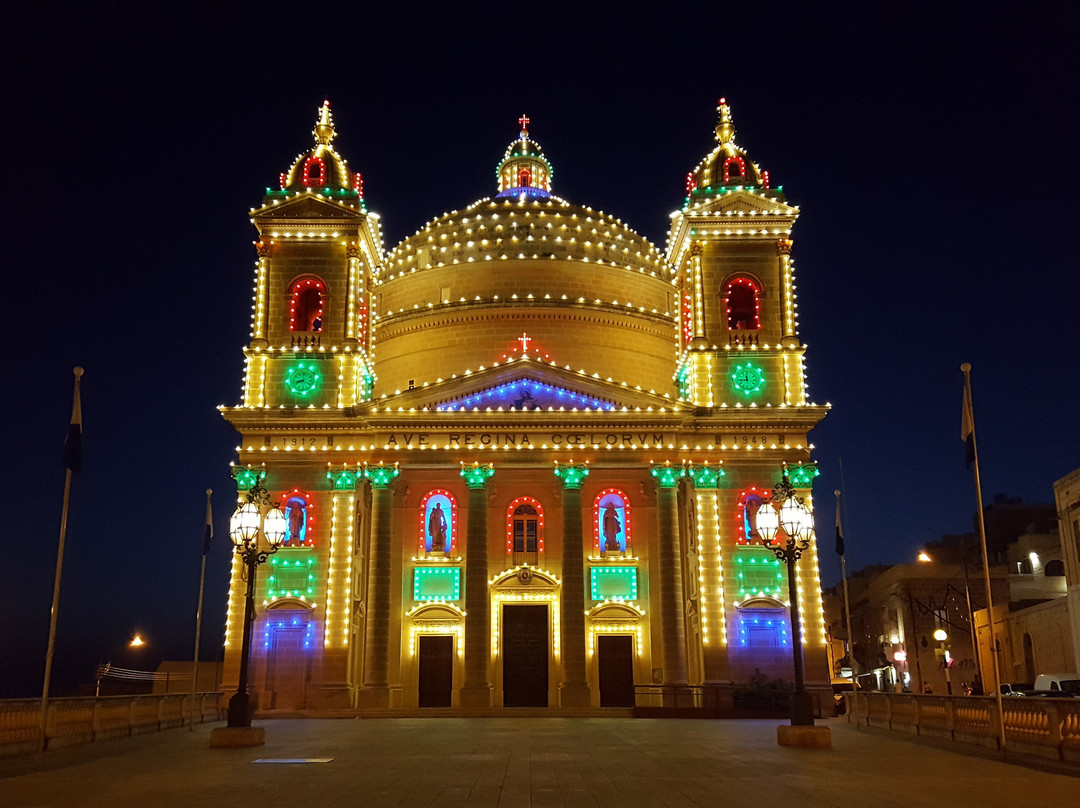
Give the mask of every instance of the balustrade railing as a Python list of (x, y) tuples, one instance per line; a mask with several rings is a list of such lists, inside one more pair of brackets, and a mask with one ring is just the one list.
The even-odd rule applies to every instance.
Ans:
[[(152, 732), (199, 723), (218, 721), (224, 718), (223, 697), (220, 693), (176, 694), (61, 698), (50, 699), (46, 725), (46, 748), (51, 749)], [(0, 756), (17, 755), (36, 751), (40, 745), (41, 699), (0, 699)]]
[(1004, 720), (1006, 749), (1016, 752), (1056, 760), (1080, 762), (1080, 699), (1020, 697), (1007, 697), (1002, 700), (1003, 718), (999, 715), (996, 699), (991, 696), (946, 696), (875, 692), (846, 693), (847, 721), (855, 725), (882, 728), (915, 735), (923, 735), (994, 748), (999, 746), (1000, 722)]

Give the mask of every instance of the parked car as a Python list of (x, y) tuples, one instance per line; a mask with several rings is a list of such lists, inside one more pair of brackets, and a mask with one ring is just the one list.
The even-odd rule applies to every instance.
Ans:
[(1071, 673), (1063, 674), (1042, 674), (1037, 676), (1033, 687), (1034, 691), (1048, 691), (1054, 693), (1068, 693), (1080, 697), (1080, 674)]
[(1024, 696), (1026, 692), (1034, 689), (1034, 683), (1002, 683), (1000, 686), (1000, 691), (1003, 696), (1013, 696), (1020, 697)]

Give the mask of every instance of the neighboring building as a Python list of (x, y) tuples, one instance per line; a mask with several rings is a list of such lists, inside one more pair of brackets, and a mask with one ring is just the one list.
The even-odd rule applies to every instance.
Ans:
[[(1080, 672), (1080, 469), (1077, 469), (1056, 482), (1054, 486), (1056, 508), (1059, 519), (1059, 529), (1067, 592), (1067, 606), (1073, 655), (1072, 666), (1061, 671)], [(1046, 669), (1039, 672), (1052, 672)]]
[[(806, 399), (804, 352), (797, 330), (791, 231), (799, 212), (735, 143), (729, 107), (721, 100), (716, 146), (688, 176), (684, 206), (672, 216), (667, 249), (662, 252), (612, 216), (554, 196), (551, 165), (521, 118), (521, 129), (499, 161), (494, 195), (432, 220), (388, 253), (383, 250), (378, 216), (368, 210), (359, 176), (332, 147), (335, 131), (327, 103), (319, 111), (314, 148), (300, 155), (251, 216), (258, 233), (252, 324), (241, 404), (222, 411), (241, 436), (235, 480), (241, 496), (261, 483), (288, 513), (286, 545), (258, 571), (251, 680), (261, 708), (617, 706), (632, 704), (634, 684), (712, 684), (723, 692), (757, 674), (791, 680), (792, 640), (786, 571), (769, 549), (756, 545), (756, 516), (784, 471), (811, 507), (810, 432), (828, 409)], [(808, 684), (824, 693), (829, 683), (816, 546), (797, 564)], [(230, 588), (223, 690), (237, 686), (245, 584), (237, 561)], [(443, 159), (436, 138), (429, 156), (436, 174)]]

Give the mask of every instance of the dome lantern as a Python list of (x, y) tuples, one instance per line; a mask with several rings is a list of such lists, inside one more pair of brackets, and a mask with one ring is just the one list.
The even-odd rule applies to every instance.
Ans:
[(524, 113), (518, 120), (521, 128), (518, 136), (507, 148), (497, 168), (498, 193), (496, 198), (518, 197), (545, 198), (550, 196), (552, 169), (540, 146), (529, 137), (527, 126), (530, 120)]
[(362, 198), (362, 180), (359, 172), (352, 172), (345, 161), (331, 145), (336, 133), (329, 101), (325, 100), (317, 111), (316, 123), (312, 131), (315, 147), (297, 156), (290, 169), (281, 176), (281, 191), (292, 192), (302, 192), (309, 191), (347, 197)]

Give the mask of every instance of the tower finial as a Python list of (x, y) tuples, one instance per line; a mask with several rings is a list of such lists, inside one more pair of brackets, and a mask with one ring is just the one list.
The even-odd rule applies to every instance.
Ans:
[(718, 105), (719, 121), (715, 130), (717, 140), (722, 144), (730, 143), (734, 141), (735, 128), (732, 120), (730, 108), (725, 97), (721, 97), (718, 101)]
[(328, 100), (324, 100), (323, 105), (319, 108), (317, 122), (313, 131), (313, 134), (317, 143), (324, 146), (328, 146), (336, 134), (330, 109), (330, 104)]
[(523, 139), (527, 137), (528, 135), (527, 125), (530, 123), (530, 119), (527, 115), (523, 114), (518, 120), (521, 127), (521, 131), (520, 134)]

